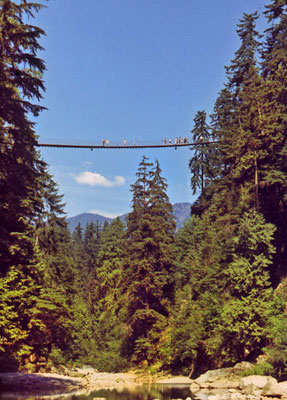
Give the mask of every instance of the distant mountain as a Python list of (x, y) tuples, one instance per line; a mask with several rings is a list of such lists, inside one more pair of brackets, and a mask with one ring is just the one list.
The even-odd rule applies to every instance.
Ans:
[[(79, 222), (84, 229), (87, 223), (93, 222), (101, 225), (102, 226), (106, 220), (109, 224), (113, 219), (98, 214), (88, 213), (85, 213), (72, 217), (66, 219), (70, 230), (72, 233)], [(186, 220), (190, 217), (190, 213), (191, 205), (190, 203), (177, 203), (173, 205), (173, 209), (175, 217), (177, 229), (181, 228)], [(126, 216), (129, 214), (125, 214), (119, 217), (125, 223)]]
[(106, 220), (109, 223), (114, 219), (110, 218), (97, 214), (91, 213), (84, 213), (73, 217), (67, 218), (66, 220), (68, 224), (70, 230), (72, 233), (79, 222), (83, 229), (84, 228), (86, 227), (87, 223), (93, 222), (96, 223), (98, 222), (102, 226)]

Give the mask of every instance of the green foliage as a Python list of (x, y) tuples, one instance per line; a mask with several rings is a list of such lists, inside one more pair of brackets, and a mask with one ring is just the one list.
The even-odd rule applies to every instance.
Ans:
[(175, 303), (170, 311), (169, 323), (160, 346), (160, 353), (162, 361), (162, 368), (168, 370), (178, 373), (182, 373), (189, 374), (193, 372), (199, 354), (200, 346), (200, 342), (204, 336), (204, 318), (203, 311), (198, 303), (191, 300), (190, 292), (190, 288), (186, 286), (178, 294)]
[(209, 146), (205, 144), (201, 144), (209, 141), (210, 137), (210, 128), (207, 124), (206, 120), (207, 116), (205, 110), (201, 111), (198, 111), (194, 119), (194, 127), (191, 132), (193, 133), (193, 142), (198, 144), (194, 151), (194, 154), (189, 163), (189, 167), (191, 171), (192, 176), (191, 181), (191, 186), (194, 195), (196, 193), (198, 188), (203, 195), (206, 184), (206, 180), (210, 178), (211, 164), (211, 150)]
[[(33, 122), (28, 119), (29, 115), (37, 116), (43, 108), (38, 103), (42, 96), (41, 91), (45, 90), (44, 85), (40, 77), (45, 68), (45, 63), (35, 55), (41, 48), (38, 40), (44, 33), (41, 29), (24, 22), (26, 15), (32, 16), (42, 7), (39, 3), (31, 2), (16, 2), (8, 0), (3, 0), (0, 7), (0, 109), (0, 240), (1, 276), (5, 275), (11, 266), (30, 264), (34, 256), (33, 241), (33, 220), (44, 204), (41, 198), (41, 163), (35, 147), (36, 141)], [(38, 104), (31, 103), (34, 98)]]
[(165, 320), (167, 316), (167, 307), (173, 292), (173, 281), (174, 239), (175, 224), (172, 212), (172, 208), (166, 193), (167, 186), (164, 178), (161, 177), (161, 171), (157, 161), (154, 167), (144, 156), (137, 173), (138, 179), (132, 187), (133, 197), (133, 208), (127, 219), (126, 255), (122, 283), (124, 287), (124, 301), (126, 305), (129, 330), (127, 341), (129, 349), (129, 356), (136, 362), (153, 362), (157, 352), (157, 343), (160, 339), (160, 326), (165, 325)]
[[(35, 55), (40, 48), (39, 39), (44, 33), (41, 29), (24, 22), (42, 8), (41, 4), (27, 1), (2, 0), (0, 8), (0, 182), (0, 368), (14, 370), (25, 363), (31, 371), (38, 371), (40, 359), (48, 361), (48, 368), (70, 362), (77, 365), (90, 364), (102, 371), (120, 371), (133, 363), (155, 373), (162, 370), (188, 374), (256, 357), (264, 350), (268, 358), (245, 373), (266, 374), (274, 373), (284, 378), (287, 370), (286, 265), (287, 215), (287, 135), (286, 67), (287, 61), (287, 0), (271, 0), (264, 13), (269, 25), (264, 37), (256, 31), (257, 13), (243, 15), (237, 31), (241, 44), (230, 64), (226, 67), (227, 83), (216, 100), (209, 127), (206, 111), (198, 111), (194, 119), (193, 140), (198, 143), (189, 164), (193, 192), (201, 191), (192, 208), (192, 217), (176, 235), (174, 217), (167, 193), (167, 185), (157, 160), (154, 164), (143, 157), (136, 174), (137, 180), (132, 186), (132, 210), (127, 219), (127, 229), (118, 218), (102, 228), (90, 222), (83, 231), (79, 225), (71, 237), (63, 216), (62, 196), (35, 148), (37, 141), (30, 115), (37, 116), (43, 108), (38, 103), (45, 89), (42, 79), (46, 64)], [(206, 144), (211, 139), (218, 142)]]
[(39, 278), (41, 275), (41, 264), (36, 265), (11, 267), (5, 278), (0, 279), (0, 301), (1, 305), (0, 312), (0, 351), (20, 363), (24, 361), (25, 357), (29, 356), (32, 351), (40, 351), (42, 345), (41, 340), (45, 327), (38, 315), (39, 309), (39, 297), (41, 288)]
[(47, 364), (47, 368), (48, 370), (54, 367), (58, 367), (61, 365), (65, 365), (67, 361), (67, 360), (64, 356), (61, 350), (55, 347), (53, 347), (49, 354), (49, 358)]
[(285, 380), (287, 375), (287, 342), (286, 338), (287, 332), (287, 326), (286, 303), (287, 299), (286, 294), (286, 278), (284, 278), (277, 288), (275, 294), (275, 300), (272, 314), (270, 314), (269, 319), (269, 328), (270, 332), (271, 342), (268, 347), (264, 349), (269, 361), (272, 365), (276, 374), (281, 380)]
[(286, 337), (287, 333), (287, 320), (286, 313), (284, 313), (272, 319), (273, 325), (273, 343), (266, 351), (275, 370), (277, 374), (281, 379), (285, 380), (287, 375), (287, 341)]
[(232, 238), (233, 246), (232, 250), (233, 260), (228, 264), (224, 274), (225, 285), (228, 289), (228, 294), (222, 307), (219, 319), (214, 328), (212, 337), (208, 340), (207, 350), (210, 354), (214, 352), (226, 362), (231, 361), (242, 360), (251, 353), (257, 354), (262, 347), (268, 343), (268, 329), (267, 322), (273, 306), (272, 291), (267, 267), (272, 263), (272, 256), (275, 251), (272, 241), (275, 228), (270, 224), (265, 223), (264, 218), (253, 209), (242, 216)]
[(256, 365), (241, 372), (240, 375), (241, 376), (243, 377), (255, 375), (271, 375), (274, 373), (274, 369), (272, 365), (269, 362), (265, 361), (261, 361)]

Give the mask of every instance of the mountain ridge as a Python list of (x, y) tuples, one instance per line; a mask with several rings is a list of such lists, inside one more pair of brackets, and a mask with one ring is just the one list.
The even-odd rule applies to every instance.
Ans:
[[(102, 225), (106, 222), (110, 223), (116, 218), (111, 218), (103, 216), (99, 214), (89, 213), (83, 213), (77, 215), (73, 217), (66, 218), (70, 231), (73, 232), (76, 226), (80, 223), (81, 227), (84, 228), (86, 227), (87, 223), (93, 222)], [(184, 202), (178, 203), (173, 204), (173, 210), (175, 218), (176, 224), (177, 229), (181, 228), (186, 220), (190, 217), (190, 213), (191, 203)], [(127, 213), (118, 217), (125, 223), (126, 216), (129, 214)]]

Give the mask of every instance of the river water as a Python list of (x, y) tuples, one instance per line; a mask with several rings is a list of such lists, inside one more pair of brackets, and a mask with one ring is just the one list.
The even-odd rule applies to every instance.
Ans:
[(104, 389), (94, 390), (89, 392), (85, 391), (80, 391), (68, 394), (48, 395), (21, 393), (0, 393), (0, 399), (4, 400), (79, 400), (153, 400), (157, 399), (162, 400), (181, 399), (186, 400), (189, 396), (192, 400), (196, 399), (191, 392), (188, 385), (146, 384), (137, 386), (109, 389)]

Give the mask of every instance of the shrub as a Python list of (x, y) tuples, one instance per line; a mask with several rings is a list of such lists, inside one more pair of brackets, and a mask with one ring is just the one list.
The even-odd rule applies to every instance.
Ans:
[(254, 375), (270, 375), (274, 374), (274, 369), (272, 365), (266, 361), (262, 361), (256, 365), (241, 372), (240, 375), (243, 377)]

